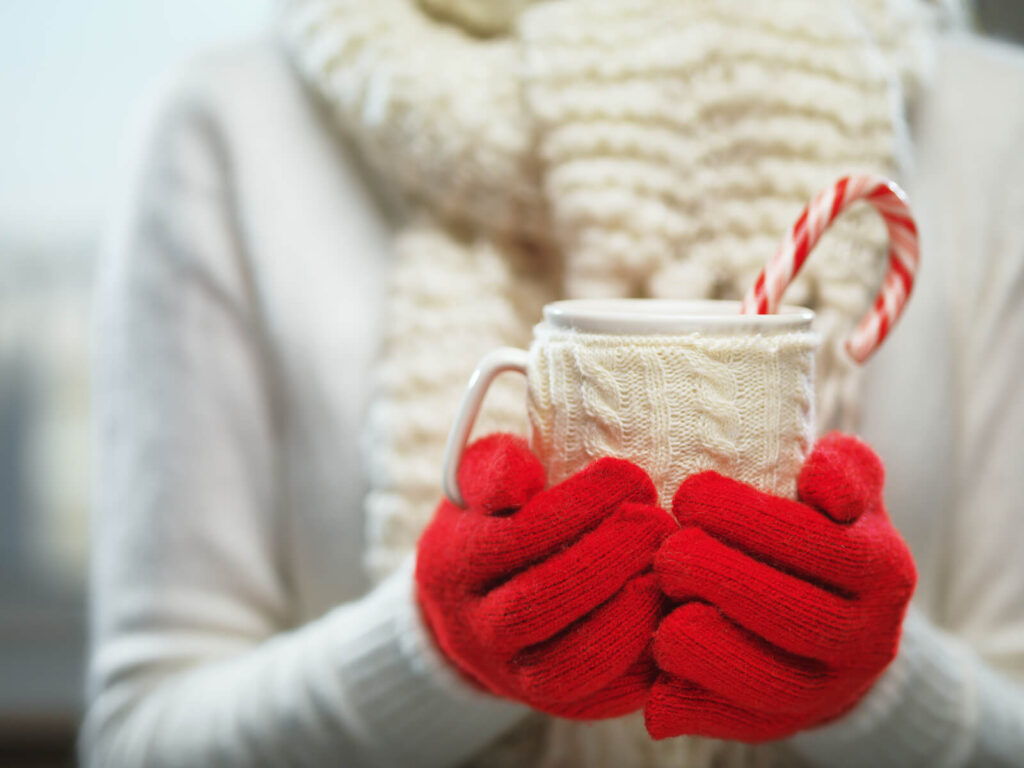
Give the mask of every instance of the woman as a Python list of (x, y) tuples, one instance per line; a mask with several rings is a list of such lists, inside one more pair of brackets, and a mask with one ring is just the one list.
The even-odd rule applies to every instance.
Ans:
[[(91, 765), (454, 765), (473, 758), (480, 764), (623, 765), (799, 764), (822, 765), (1013, 765), (1024, 746), (1024, 609), (1018, 503), (1024, 410), (1013, 351), (1024, 341), (1024, 264), (1016, 147), (1024, 117), (1014, 98), (1024, 77), (1020, 54), (975, 42), (936, 42), (936, 14), (923, 3), (600, 3), (311, 0), (289, 4), (283, 14), (288, 59), (266, 42), (205, 58), (181, 75), (162, 100), (101, 272), (97, 358), (98, 470), (90, 708), (82, 753)], [(480, 690), (435, 619), (427, 628), (420, 608), (433, 594), (422, 568), (417, 601), (412, 556), (439, 499), (440, 450), (466, 376), (479, 354), (499, 344), (523, 344), (543, 302), (558, 296), (732, 297), (743, 291), (809, 194), (849, 169), (895, 173), (900, 166), (923, 223), (924, 270), (906, 319), (862, 379), (838, 344), (875, 289), (879, 236), (868, 217), (851, 216), (822, 247), (786, 299), (814, 306), (827, 341), (819, 360), (820, 425), (855, 425), (887, 462), (889, 511), (915, 556), (919, 584), (893, 663), (842, 709), (777, 732), (760, 747), (719, 729), (671, 728), (655, 743), (636, 714), (584, 727)], [(521, 394), (506, 388), (489, 399), (487, 431), (521, 429)], [(934, 45), (941, 56), (933, 87), (925, 86), (918, 55)], [(915, 108), (915, 142), (907, 143), (902, 110)]]

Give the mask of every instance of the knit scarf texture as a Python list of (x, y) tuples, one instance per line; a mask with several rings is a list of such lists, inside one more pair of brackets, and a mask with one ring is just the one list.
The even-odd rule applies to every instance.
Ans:
[[(912, 0), (287, 0), (281, 11), (283, 38), (296, 68), (377, 176), (407, 201), (409, 216), (396, 240), (386, 333), (365, 443), (372, 490), (367, 499), (367, 569), (379, 582), (408, 557), (439, 499), (443, 445), (468, 377), (481, 355), (498, 346), (527, 346), (543, 305), (558, 298), (629, 297), (740, 299), (811, 195), (845, 173), (870, 172), (899, 178), (909, 151), (905, 114), (927, 72), (931, 38), (956, 14), (953, 8)], [(784, 299), (816, 310), (816, 329), (824, 339), (816, 360), (816, 410), (819, 429), (855, 425), (861, 371), (843, 351), (843, 340), (872, 301), (885, 268), (885, 229), (869, 210), (853, 210), (831, 227)], [(783, 748), (683, 738), (654, 743), (637, 715), (592, 725), (534, 716), (476, 758), (479, 765), (703, 767), (793, 765)], [(526, 430), (524, 382), (508, 375), (491, 388), (476, 433)]]

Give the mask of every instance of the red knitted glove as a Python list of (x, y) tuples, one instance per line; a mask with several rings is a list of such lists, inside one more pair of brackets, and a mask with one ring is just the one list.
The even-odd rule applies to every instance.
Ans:
[(868, 446), (853, 437), (833, 434), (821, 439), (803, 467), (797, 484), (801, 503), (768, 495), (713, 472), (688, 477), (674, 497), (674, 511), (683, 528), (667, 540), (657, 555), (655, 569), (665, 593), (680, 604), (657, 629), (654, 652), (661, 673), (645, 709), (647, 729), (655, 739), (690, 734), (751, 742), (780, 738), (839, 716), (859, 700), (895, 656), (904, 614), (917, 578), (910, 552), (886, 515), (882, 501), (883, 466)]
[(459, 469), (459, 482), (468, 506), (465, 511), (444, 500), (419, 542), (416, 576), (420, 605), (438, 645), (455, 666), (485, 689), (552, 714), (579, 719), (597, 719), (621, 715), (641, 707), (657, 674), (648, 647), (665, 603), (650, 567), (659, 544), (677, 527), (672, 518), (657, 506), (655, 487), (642, 469), (621, 459), (601, 459), (559, 485), (544, 491), (545, 471), (520, 438), (494, 434), (470, 446)]

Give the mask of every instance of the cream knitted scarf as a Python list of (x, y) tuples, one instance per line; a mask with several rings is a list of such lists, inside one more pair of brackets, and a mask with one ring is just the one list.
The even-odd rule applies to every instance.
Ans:
[[(439, 497), (439, 466), (445, 437), (468, 374), (484, 351), (503, 345), (525, 346), (544, 303), (557, 297), (640, 296), (683, 298), (739, 298), (811, 193), (849, 171), (900, 172), (906, 141), (902, 112), (923, 72), (930, 35), (950, 10), (917, 0), (289, 0), (283, 9), (285, 39), (297, 67), (377, 173), (407, 198), (414, 213), (398, 240), (388, 331), (367, 442), (372, 488), (367, 504), (369, 570), (380, 580), (411, 552)], [(856, 416), (858, 373), (841, 349), (842, 338), (870, 301), (883, 269), (883, 228), (867, 214), (845, 216), (825, 239), (787, 295), (787, 302), (813, 307), (824, 342), (816, 364), (819, 425), (850, 425)], [(637, 717), (588, 726), (537, 717), (480, 758), (487, 764), (570, 766), (651, 766), (772, 765), (779, 751), (691, 738), (651, 743)], [(502, 382), (489, 397), (479, 431), (524, 429), (525, 407), (521, 381)]]

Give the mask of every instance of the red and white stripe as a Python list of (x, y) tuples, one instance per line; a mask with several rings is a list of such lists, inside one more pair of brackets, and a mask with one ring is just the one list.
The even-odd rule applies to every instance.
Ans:
[(919, 261), (918, 231), (904, 193), (893, 181), (872, 175), (855, 175), (842, 178), (831, 187), (817, 194), (804, 210), (743, 300), (741, 312), (745, 314), (766, 314), (775, 312), (785, 291), (828, 226), (854, 202), (862, 200), (872, 205), (884, 220), (889, 234), (888, 270), (876, 299), (847, 341), (846, 348), (855, 361), (863, 363), (883, 341), (902, 312), (912, 288)]

